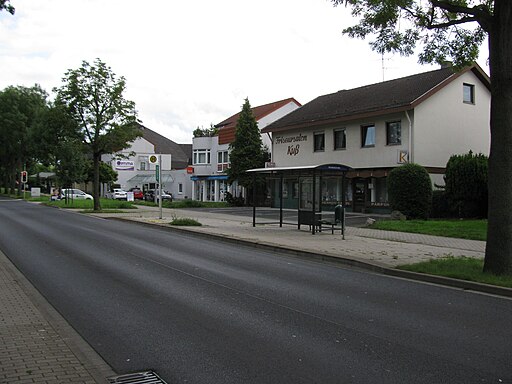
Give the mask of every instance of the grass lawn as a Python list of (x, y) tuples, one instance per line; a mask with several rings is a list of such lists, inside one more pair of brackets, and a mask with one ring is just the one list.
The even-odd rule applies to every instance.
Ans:
[[(88, 211), (93, 209), (93, 200), (68, 200), (67, 205), (65, 200), (50, 201), (46, 200), (46, 205), (62, 208), (82, 209)], [(121, 200), (106, 199), (102, 198), (100, 202), (102, 210), (134, 209), (138, 208), (132, 204), (134, 203)]]
[(384, 220), (375, 222), (370, 228), (375, 229), (416, 233), (439, 236), (459, 238), (485, 241), (487, 233), (487, 220), (461, 220), (455, 219), (453, 220), (406, 220), (402, 221), (398, 220)]
[(399, 269), (428, 274), (448, 277), (494, 285), (512, 288), (512, 276), (496, 276), (482, 272), (483, 266), (483, 259), (478, 259), (463, 257), (447, 257), (445, 258), (437, 259), (410, 265), (405, 265), (397, 267)]

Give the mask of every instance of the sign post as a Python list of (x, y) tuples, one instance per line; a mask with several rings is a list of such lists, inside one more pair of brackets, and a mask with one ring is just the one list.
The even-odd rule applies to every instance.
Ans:
[(25, 195), (26, 185), (28, 181), (28, 174), (26, 170), (22, 170), (24, 171), (21, 171), (21, 175), (20, 179), (21, 179), (23, 195), (22, 194), (24, 200), (25, 199)]
[(162, 184), (161, 161), (161, 153), (159, 156), (159, 164), (157, 167), (158, 178), (159, 194), (159, 200), (158, 198), (159, 204), (159, 219), (162, 219), (163, 215), (162, 214)]

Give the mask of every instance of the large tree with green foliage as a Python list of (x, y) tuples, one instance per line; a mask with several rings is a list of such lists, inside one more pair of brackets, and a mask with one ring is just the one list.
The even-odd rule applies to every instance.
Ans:
[(46, 93), (38, 84), (31, 87), (15, 86), (9, 86), (0, 92), (0, 136), (2, 140), (2, 144), (0, 147), (0, 179), (2, 185), (14, 188), (16, 180), (22, 170), (29, 167), (33, 161), (34, 157), (33, 155), (38, 147), (38, 143), (31, 139), (32, 132), (36, 127), (41, 116), (47, 109)]
[(15, 8), (10, 4), (10, 0), (0, 0), (0, 11), (5, 10), (10, 13), (13, 14), (15, 13)]
[(58, 183), (61, 187), (71, 187), (72, 183), (85, 181), (86, 177), (86, 155), (79, 126), (62, 104), (54, 103), (41, 116), (31, 133), (31, 141), (35, 143), (34, 148), (33, 155), (37, 162), (42, 164), (54, 166), (54, 169), (57, 175)]
[(82, 133), (82, 140), (92, 157), (94, 174), (93, 183), (94, 210), (100, 210), (100, 164), (102, 155), (117, 152), (130, 146), (130, 143), (142, 134), (137, 124), (137, 115), (134, 102), (125, 99), (124, 94), (126, 86), (126, 81), (124, 77), (117, 78), (112, 69), (100, 60), (96, 59), (92, 65), (85, 60), (79, 69), (70, 69), (65, 74), (62, 86), (55, 90), (57, 94), (57, 102), (67, 106), (69, 112), (79, 126)]
[(229, 182), (232, 183), (236, 180), (238, 184), (249, 189), (252, 185), (252, 175), (247, 175), (246, 170), (254, 168), (263, 167), (268, 155), (263, 145), (258, 124), (253, 114), (248, 98), (246, 98), (239, 116), (236, 126), (234, 142), (230, 143), (230, 167), (227, 171)]
[(373, 0), (331, 0), (335, 5), (344, 4), (352, 8), (352, 14), (360, 19), (357, 25), (346, 28), (343, 32), (352, 37), (364, 38), (370, 35), (375, 36), (370, 46), (379, 53), (397, 52), (403, 55), (410, 55), (414, 53), (417, 46), (423, 47), (418, 59), (423, 63), (453, 61), (458, 69), (475, 61), (478, 56), (479, 46), (488, 38), (491, 85), (491, 117), (490, 121), (491, 141), (488, 172), (489, 201), (488, 210), (488, 231), (484, 270), (499, 275), (505, 274), (512, 275), (512, 83), (512, 1), (508, 0)]

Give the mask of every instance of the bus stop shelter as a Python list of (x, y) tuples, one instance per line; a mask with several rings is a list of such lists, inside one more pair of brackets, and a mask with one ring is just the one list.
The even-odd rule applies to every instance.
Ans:
[(330, 163), (317, 165), (284, 167), (273, 167), (253, 169), (246, 171), (253, 175), (253, 226), (256, 226), (257, 191), (254, 187), (258, 176), (264, 176), (267, 187), (266, 194), (271, 197), (272, 206), (279, 209), (279, 226), (283, 226), (283, 208), (297, 208), (297, 225), (299, 230), (302, 225), (309, 225), (314, 235), (317, 228), (321, 229), (321, 225), (327, 215), (332, 217), (336, 207), (341, 205), (344, 211), (346, 188), (346, 174), (351, 168), (347, 165)]

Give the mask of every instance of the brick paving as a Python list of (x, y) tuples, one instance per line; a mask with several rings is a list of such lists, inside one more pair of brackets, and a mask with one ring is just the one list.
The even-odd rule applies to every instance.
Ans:
[(28, 383), (59, 384), (67, 383), (84, 384), (107, 383), (106, 377), (114, 375), (112, 371), (60, 316), (15, 268), (5, 255), (0, 252), (0, 384), (24, 384)]

